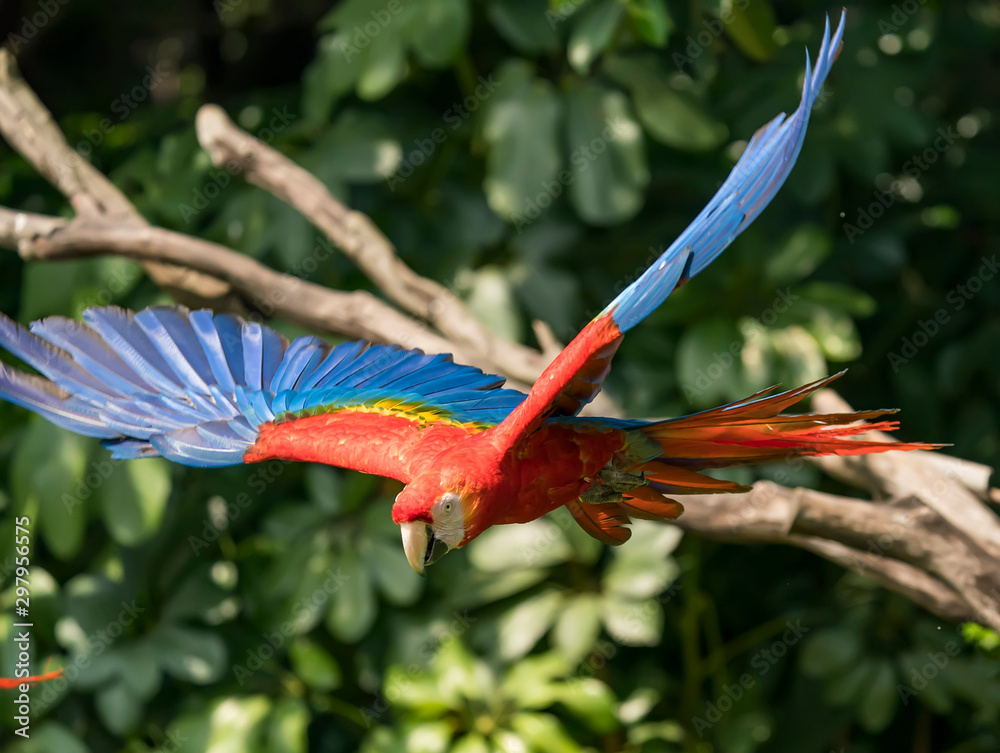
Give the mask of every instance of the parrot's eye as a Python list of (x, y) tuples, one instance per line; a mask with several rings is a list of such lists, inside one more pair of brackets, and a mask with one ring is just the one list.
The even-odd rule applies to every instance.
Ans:
[(451, 501), (446, 501), (443, 506), (443, 508), (444, 512), (449, 513), (450, 513), (453, 508), (453, 505)]

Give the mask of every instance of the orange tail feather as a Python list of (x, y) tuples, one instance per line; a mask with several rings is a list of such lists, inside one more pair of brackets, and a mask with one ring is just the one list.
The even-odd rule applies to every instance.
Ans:
[(31, 684), (53, 680), (61, 676), (63, 672), (62, 668), (43, 674), (22, 678), (0, 678), (0, 689), (9, 689), (18, 687), (20, 684), (25, 683)]
[(670, 520), (679, 516), (684, 507), (664, 494), (699, 494), (748, 491), (750, 487), (700, 474), (700, 470), (803, 456), (866, 454), (894, 450), (936, 449), (944, 445), (856, 439), (852, 437), (873, 431), (891, 431), (898, 428), (898, 422), (887, 420), (863, 423), (896, 412), (892, 410), (876, 410), (830, 414), (778, 415), (782, 411), (840, 376), (843, 372), (789, 391), (772, 395), (774, 386), (741, 401), (681, 418), (649, 424), (638, 429), (644, 436), (660, 445), (661, 456), (629, 469), (629, 473), (642, 474), (649, 483), (624, 492), (623, 500), (591, 505), (577, 500), (566, 506), (583, 529), (599, 540), (611, 545), (623, 544), (631, 535), (627, 525), (632, 518)]
[(875, 431), (891, 431), (898, 428), (897, 421), (858, 422), (880, 417), (896, 411), (878, 410), (831, 414), (776, 415), (780, 412), (841, 375), (837, 374), (792, 390), (767, 397), (759, 397), (768, 391), (742, 401), (677, 419), (650, 424), (640, 431), (661, 445), (662, 453), (654, 465), (674, 465), (696, 470), (804, 456), (865, 454), (895, 450), (939, 449), (940, 444), (850, 439), (855, 435)]

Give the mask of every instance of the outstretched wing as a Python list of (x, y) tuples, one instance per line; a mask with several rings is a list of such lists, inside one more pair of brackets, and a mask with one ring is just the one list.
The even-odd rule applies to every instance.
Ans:
[(41, 376), (28, 374), (0, 363), (0, 396), (35, 412), (63, 428), (102, 439), (118, 458), (161, 456), (182, 464), (206, 467), (238, 464), (275, 457), (322, 462), (408, 481), (410, 465), (421, 457), (416, 450), (432, 431), (435, 438), (428, 450), (499, 423), (526, 397), (520, 392), (500, 388), (504, 379), (453, 362), (449, 356), (353, 341), (332, 347), (318, 337), (302, 336), (291, 342), (267, 327), (229, 315), (174, 307), (151, 308), (136, 313), (108, 306), (86, 310), (83, 324), (60, 316), (33, 322), (29, 331), (0, 313), (0, 345), (40, 372)]
[(707, 206), (645, 273), (630, 285), (575, 337), (539, 378), (526, 399), (496, 431), (498, 438), (511, 447), (552, 415), (574, 415), (598, 394), (623, 335), (660, 305), (676, 287), (705, 268), (759, 215), (784, 183), (800, 151), (813, 104), (840, 49), (845, 15), (831, 38), (828, 18), (815, 70), (811, 69), (807, 50), (805, 79), (800, 105), (789, 119), (782, 113), (755, 133), (736, 166)]

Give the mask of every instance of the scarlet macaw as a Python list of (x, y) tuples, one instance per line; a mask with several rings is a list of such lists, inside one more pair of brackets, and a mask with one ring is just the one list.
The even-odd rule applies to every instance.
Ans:
[(777, 414), (835, 377), (776, 395), (769, 389), (733, 404), (680, 418), (655, 421), (578, 417), (580, 410), (597, 395), (624, 334), (656, 308), (674, 288), (702, 270), (764, 209), (790, 172), (802, 144), (811, 107), (838, 52), (844, 18), (831, 38), (828, 20), (815, 71), (807, 61), (801, 104), (789, 119), (782, 114), (756, 132), (735, 168), (710, 203), (652, 266), (588, 324), (543, 373), (527, 395), (501, 387), (503, 379), (453, 362), (449, 356), (353, 341), (331, 347), (316, 336), (299, 337), (290, 343), (270, 328), (229, 315), (161, 306), (135, 313), (111, 306), (84, 311), (85, 325), (59, 316), (33, 322), (27, 330), (4, 316), (0, 321), (0, 344), (44, 375), (32, 376), (0, 364), (0, 395), (74, 432), (101, 438), (116, 459), (161, 456), (189, 466), (221, 466), (275, 459), (324, 463), (396, 479), (406, 484), (391, 509), (409, 562), (418, 573), (448, 550), (467, 544), (492, 525), (527, 522), (565, 505), (588, 533), (612, 546), (628, 540), (630, 518), (674, 519), (683, 507), (664, 495), (743, 491), (746, 487), (698, 473), (706, 469), (800, 455), (853, 454), (933, 447), (849, 439), (862, 431), (896, 429), (896, 422), (850, 425), (891, 411), (795, 416)]

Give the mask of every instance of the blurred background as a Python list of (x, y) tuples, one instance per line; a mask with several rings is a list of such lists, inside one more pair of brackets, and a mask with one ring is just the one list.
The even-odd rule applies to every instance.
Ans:
[[(3, 402), (0, 412), (0, 540), (13, 540), (13, 515), (30, 514), (35, 531), (32, 579), (36, 661), (57, 654), (73, 682), (37, 689), (30, 741), (14, 737), (9, 703), (0, 716), (0, 738), (16, 753), (169, 753), (686, 751), (740, 753), (987, 752), (1000, 750), (1000, 677), (988, 634), (974, 648), (950, 625), (853, 573), (796, 549), (723, 546), (655, 524), (640, 525), (628, 546), (607, 550), (558, 515), (526, 526), (494, 529), (418, 577), (407, 567), (389, 511), (396, 483), (320, 467), (279, 464), (204, 471), (148, 460), (118, 466), (95, 441), (78, 438)], [(713, 194), (758, 126), (798, 104), (806, 47), (816, 54), (831, 4), (769, 0), (351, 0), (347, 2), (2, 0), (0, 30), (29, 81), (79, 153), (114, 180), (152, 223), (220, 242), (280, 270), (338, 289), (372, 287), (342, 256), (316, 253), (321, 235), (294, 210), (211, 164), (194, 137), (194, 114), (204, 102), (220, 103), (240, 125), (314, 172), (336, 195), (372, 217), (417, 272), (453, 286), (490, 328), (531, 343), (531, 319), (545, 320), (564, 343), (676, 236)], [(774, 382), (793, 385), (851, 366), (836, 387), (856, 407), (901, 407), (902, 438), (953, 443), (946, 452), (995, 466), (1000, 460), (1000, 237), (1000, 167), (996, 104), (1000, 95), (1000, 1), (850, 4), (843, 51), (814, 113), (799, 163), (774, 203), (725, 255), (634, 331), (619, 352), (607, 389), (632, 417), (675, 415), (734, 399)], [(136, 308), (169, 301), (132, 262), (111, 258), (27, 265), (7, 251), (0, 255), (0, 310), (24, 321), (110, 303)], [(66, 202), (21, 157), (0, 143), (0, 205), (68, 216)], [(787, 469), (794, 483), (850, 494), (808, 465)], [(13, 583), (4, 567), (0, 637), (10, 637)], [(0, 640), (0, 675), (14, 672), (13, 642)], [(744, 482), (776, 473), (774, 467), (740, 470)], [(923, 669), (944, 651), (949, 662), (939, 673)]]

